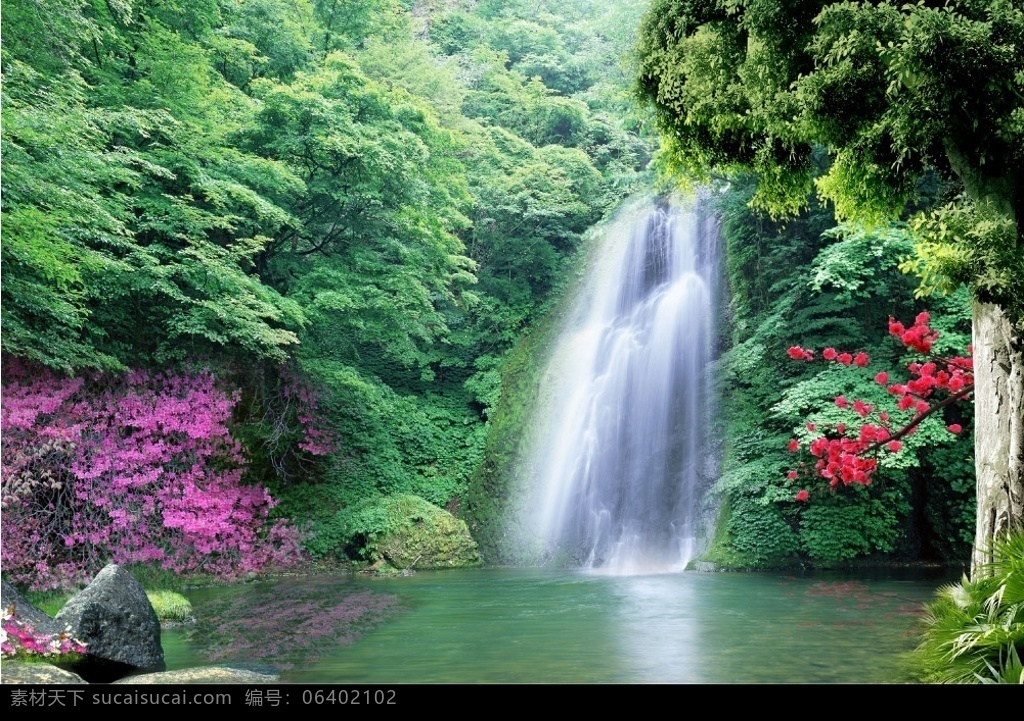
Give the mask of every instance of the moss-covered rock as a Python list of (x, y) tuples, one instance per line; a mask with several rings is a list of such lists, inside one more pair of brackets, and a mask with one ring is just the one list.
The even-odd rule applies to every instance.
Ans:
[(349, 515), (347, 523), (352, 538), (362, 540), (364, 558), (379, 567), (386, 566), (396, 570), (452, 568), (471, 566), (481, 563), (477, 547), (468, 530), (465, 522), (418, 496), (410, 494), (400, 494), (373, 500)]

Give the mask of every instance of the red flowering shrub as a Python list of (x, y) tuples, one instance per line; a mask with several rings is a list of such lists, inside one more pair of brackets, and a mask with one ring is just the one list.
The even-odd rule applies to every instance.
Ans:
[(245, 458), (226, 425), (237, 396), (218, 389), (210, 371), (189, 374), (130, 372), (120, 377), (60, 378), (45, 370), (24, 368), (18, 361), (5, 359), (2, 411), (0, 415), (3, 508), (2, 561), (11, 578), (37, 588), (65, 587), (89, 578), (108, 561), (155, 563), (176, 572), (201, 571), (222, 576), (259, 570), (270, 564), (287, 564), (299, 559), (298, 532), (283, 520), (271, 524), (267, 517), (275, 502), (264, 488), (240, 484)]
[[(908, 349), (926, 356), (928, 361), (910, 363), (907, 367), (911, 378), (905, 383), (889, 384), (889, 373), (882, 371), (875, 376), (875, 382), (886, 387), (889, 394), (898, 399), (895, 412), (900, 420), (893, 422), (893, 416), (861, 400), (850, 401), (843, 394), (835, 398), (836, 407), (850, 411), (864, 421), (850, 426), (840, 423), (810, 441), (808, 450), (815, 459), (813, 474), (828, 481), (830, 487), (854, 484), (869, 485), (878, 466), (878, 455), (883, 452), (898, 453), (902, 448), (901, 439), (911, 434), (924, 419), (961, 400), (968, 398), (973, 391), (973, 366), (970, 346), (966, 357), (933, 357), (930, 351), (939, 334), (928, 327), (929, 313), (920, 313), (910, 329), (890, 318), (888, 331)], [(854, 355), (827, 348), (821, 354), (824, 360), (866, 368), (871, 361), (863, 351)], [(790, 358), (813, 361), (814, 351), (794, 346), (787, 351)], [(800, 442), (794, 438), (787, 446), (792, 453), (800, 450)], [(801, 501), (809, 500), (809, 491), (801, 490), (795, 498)], [(957, 434), (963, 429), (955, 423), (946, 427), (950, 433)], [(795, 481), (801, 473), (790, 471), (786, 476)], [(811, 423), (807, 429), (816, 430)], [(803, 473), (813, 472), (806, 467)]]

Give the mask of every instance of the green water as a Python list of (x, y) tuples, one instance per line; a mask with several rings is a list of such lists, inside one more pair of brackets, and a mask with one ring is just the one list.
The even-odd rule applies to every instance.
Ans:
[[(322, 646), (281, 675), (284, 682), (333, 683), (351, 682), (652, 683), (806, 682), (823, 683), (904, 681), (900, 654), (913, 646), (913, 630), (922, 606), (945, 578), (854, 578), (834, 575), (728, 574), (687, 573), (632, 577), (603, 576), (585, 572), (526, 569), (490, 569), (420, 573), (408, 578), (336, 580), (339, 595), (365, 589), (398, 597), (403, 610), (346, 645)], [(181, 630), (165, 631), (164, 644), (170, 669), (209, 662)], [(315, 594), (329, 597), (331, 586), (320, 577)], [(202, 609), (202, 594), (224, 594), (223, 590), (196, 591), (197, 608)], [(254, 628), (263, 623), (253, 615)]]

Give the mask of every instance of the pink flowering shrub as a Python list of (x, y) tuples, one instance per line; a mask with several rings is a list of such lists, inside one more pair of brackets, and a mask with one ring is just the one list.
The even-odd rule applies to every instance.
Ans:
[(85, 654), (87, 650), (85, 644), (65, 633), (51, 635), (38, 633), (31, 624), (17, 618), (12, 608), (3, 608), (0, 629), (0, 655), (4, 658), (25, 658), (40, 657), (52, 659), (58, 656), (69, 656), (73, 654)]
[[(970, 346), (966, 357), (935, 356), (931, 351), (939, 333), (929, 327), (929, 313), (920, 313), (910, 328), (890, 317), (889, 333), (907, 349), (921, 355), (926, 361), (907, 364), (909, 379), (904, 383), (890, 383), (889, 373), (883, 370), (875, 375), (874, 381), (887, 389), (888, 394), (897, 400), (891, 414), (861, 400), (850, 400), (840, 394), (834, 401), (837, 407), (851, 412), (851, 423), (820, 429), (821, 434), (811, 440), (808, 449), (815, 460), (812, 474), (827, 481), (831, 488), (841, 485), (869, 485), (878, 466), (879, 453), (900, 453), (905, 437), (912, 434), (922, 421), (949, 406), (969, 398), (974, 390), (973, 364)], [(868, 367), (870, 360), (866, 353), (842, 353), (828, 347), (820, 354), (824, 360), (849, 366)], [(793, 346), (786, 351), (792, 359), (810, 361), (815, 359), (815, 351)], [(795, 496), (796, 501), (807, 501), (811, 493), (803, 488)], [(786, 475), (791, 481), (811, 472), (792, 470)], [(946, 428), (949, 433), (958, 434), (963, 430), (959, 423), (951, 423)], [(802, 446), (796, 438), (787, 445), (791, 452), (798, 452)], [(814, 425), (809, 423), (808, 431), (820, 432)]]
[(286, 521), (269, 522), (268, 514), (275, 503), (265, 488), (240, 484), (246, 458), (226, 425), (238, 396), (218, 389), (210, 371), (185, 374), (133, 371), (124, 375), (69, 379), (5, 358), (0, 423), (2, 462), (2, 562), (11, 579), (38, 588), (69, 586), (89, 578), (106, 563), (153, 563), (176, 572), (200, 571), (221, 576), (258, 571), (270, 564), (289, 564), (299, 558), (298, 533)]

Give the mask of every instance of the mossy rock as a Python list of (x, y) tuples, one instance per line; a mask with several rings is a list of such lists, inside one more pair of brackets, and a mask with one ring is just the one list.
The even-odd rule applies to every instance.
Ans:
[(465, 522), (418, 496), (409, 493), (378, 499), (352, 520), (357, 521), (359, 516), (385, 521), (379, 531), (367, 533), (364, 553), (369, 561), (375, 565), (386, 564), (395, 569), (431, 569), (464, 567), (477, 565), (481, 562), (476, 543), (471, 537)]

